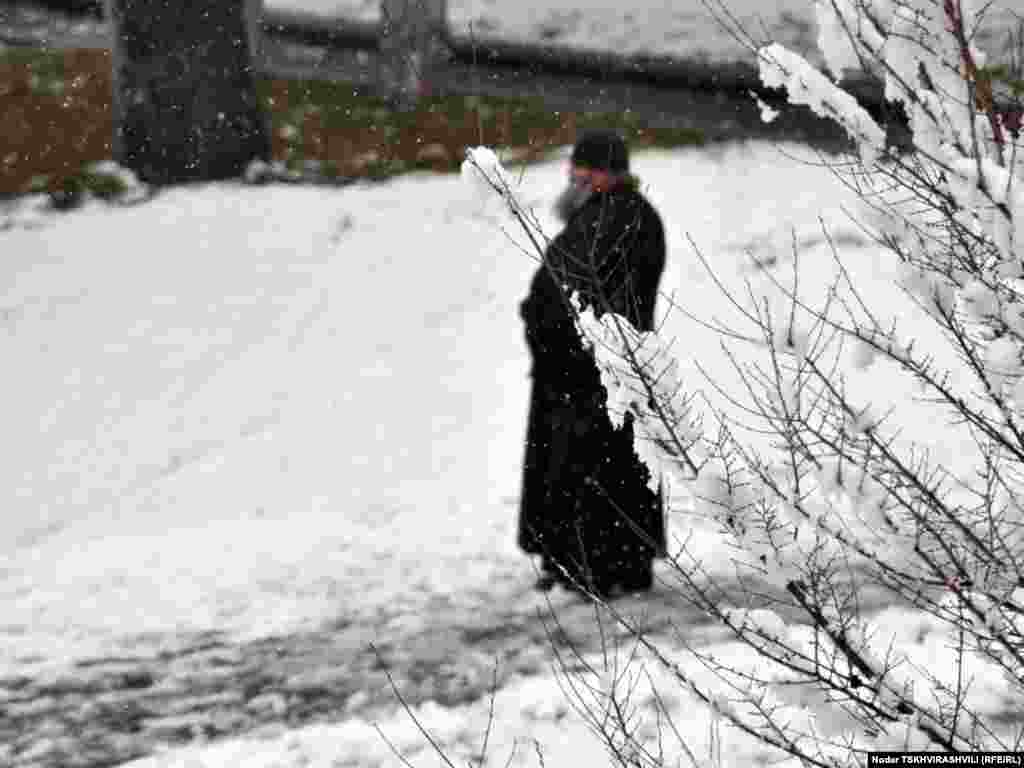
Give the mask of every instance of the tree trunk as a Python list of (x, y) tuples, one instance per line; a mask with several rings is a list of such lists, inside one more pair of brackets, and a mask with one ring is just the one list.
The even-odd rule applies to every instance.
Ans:
[(443, 39), (446, 22), (446, 0), (381, 0), (381, 14), (382, 18), (378, 80), (394, 105), (399, 108), (412, 108), (420, 98), (429, 95), (432, 89), (434, 63), (446, 48)]
[(234, 178), (243, 174), (250, 161), (270, 158), (269, 130), (257, 96), (251, 47), (258, 41), (257, 19), (249, 18), (261, 5), (253, 0), (199, 0), (183, 3), (160, 0), (107, 0), (107, 12), (114, 29), (114, 159), (152, 185)]

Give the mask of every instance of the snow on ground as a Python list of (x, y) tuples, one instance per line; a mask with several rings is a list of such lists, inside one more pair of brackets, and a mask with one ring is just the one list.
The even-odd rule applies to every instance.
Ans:
[[(388, 604), (405, 594), (529, 583), (511, 536), (518, 486), (528, 367), (517, 311), (533, 266), (492, 220), (478, 216), (458, 177), (410, 177), (388, 184), (333, 191), (213, 186), (175, 190), (144, 206), (118, 210), (97, 206), (38, 228), (4, 234), (4, 357), (9, 372), (2, 384), (6, 431), (0, 473), (7, 536), (3, 537), (4, 667), (19, 666), (18, 657), (75, 658), (131, 634), (236, 629), (243, 635), (268, 633)], [(719, 162), (695, 152), (637, 159), (654, 186), (681, 171), (690, 179), (714, 174)], [(525, 178), (543, 209), (563, 176), (560, 164), (530, 170)], [(716, 209), (689, 210), (676, 224), (675, 253), (682, 251), (682, 227), (721, 227)], [(694, 203), (711, 197), (682, 190)], [(345, 586), (360, 584), (358, 601)]]
[[(597, 735), (561, 691), (566, 679), (551, 673), (514, 680), (499, 691), (492, 701), (490, 695), (470, 704), (445, 709), (430, 701), (407, 712), (399, 710), (389, 717), (368, 719), (357, 716), (335, 725), (317, 725), (277, 734), (235, 739), (213, 745), (184, 748), (131, 763), (131, 768), (193, 768), (305, 766), (312, 768), (399, 766), (400, 754), (418, 768), (431, 768), (448, 764), (422, 735), (416, 722), (428, 732), (440, 751), (455, 765), (468, 765), (479, 756), (487, 733), (486, 759), (478, 765), (492, 767), (536, 768), (540, 766), (614, 766)], [(638, 728), (644, 742), (657, 753), (658, 724), (654, 714), (656, 694), (671, 716), (684, 745), (666, 727), (662, 736), (663, 765), (690, 765), (686, 749), (703, 759), (712, 754), (712, 737), (726, 759), (722, 766), (760, 765), (779, 755), (724, 727), (714, 734), (714, 721), (691, 703), (664, 671), (651, 664), (634, 663), (633, 673), (650, 673), (654, 687), (641, 683), (630, 699), (630, 705), (646, 711)], [(745, 653), (738, 645), (716, 646), (721, 658), (741, 663)], [(710, 677), (693, 667), (697, 679)]]
[[(429, 700), (409, 708), (347, 717), (339, 722), (292, 729), (274, 728), (242, 737), (166, 751), (131, 763), (131, 768), (332, 768), (343, 766), (370, 768), (413, 764), (419, 768), (477, 764), (484, 768), (583, 765), (599, 767), (622, 765), (611, 758), (583, 709), (601, 713), (603, 700), (580, 692), (589, 684), (605, 694), (614, 688), (627, 711), (638, 742), (664, 766), (693, 765), (692, 755), (702, 764), (732, 768), (771, 765), (793, 768), (800, 764), (728, 725), (693, 700), (670, 671), (627, 642), (602, 651), (581, 654), (580, 661), (565, 667), (553, 662), (547, 672), (510, 678), (499, 690), (468, 703), (447, 708)], [(883, 633), (921, 669), (952, 670), (955, 666), (954, 651), (945, 635), (921, 616), (891, 609), (877, 617)], [(1017, 710), (1014, 694), (991, 673), (968, 661), (965, 674), (975, 677), (964, 701), (983, 716)], [(686, 654), (668, 652), (678, 671), (703, 689), (729, 694), (708, 668)], [(749, 649), (740, 643), (719, 641), (702, 648), (720, 663), (738, 671), (756, 668)], [(850, 723), (840, 716), (833, 722), (818, 717), (816, 724), (823, 737), (835, 736)], [(878, 749), (900, 749), (908, 735), (906, 726), (894, 726), (891, 745), (878, 744)], [(791, 723), (797, 725), (807, 712), (796, 708)]]
[(409, 593), (503, 581), (491, 573), (492, 551), (511, 553), (506, 538), (519, 458), (526, 366), (518, 341), (514, 303), (531, 265), (523, 259), (496, 260), (501, 233), (458, 214), (456, 179), (415, 180), (333, 194), (307, 189), (209, 187), (177, 190), (144, 207), (78, 213), (49, 228), (5, 235), (5, 336), (4, 423), (8, 426), (1, 471), (7, 527), (4, 588), (6, 661), (25, 653), (50, 658), (127, 634), (223, 627), (263, 633), (402, 599), (379, 591), (401, 583)]
[[(514, 550), (512, 530), (519, 479), (529, 368), (517, 309), (535, 264), (492, 214), (480, 214), (457, 176), (411, 176), (391, 183), (340, 190), (210, 186), (172, 190), (146, 205), (123, 209), (92, 208), (36, 229), (5, 233), (4, 354), (10, 373), (2, 382), (6, 432), (0, 471), (7, 535), (3, 539), (4, 667), (76, 657), (136, 635), (231, 629), (243, 638), (304, 627), (329, 618), (358, 618), (427, 594), (525, 590), (533, 576)], [(728, 271), (745, 260), (738, 250), (759, 237), (786, 238), (786, 221), (814, 231), (821, 200), (837, 200), (837, 182), (764, 146), (740, 146), (715, 155), (696, 150), (639, 154), (635, 165), (670, 227), (672, 262), (663, 284), (683, 301), (708, 295), (709, 282), (685, 241), (686, 232)], [(548, 232), (556, 231), (548, 208), (565, 170), (560, 161), (527, 171), (522, 195), (537, 204)], [(693, 328), (680, 328), (686, 358), (708, 364), (717, 356), (717, 340)], [(782, 176), (795, 193), (781, 199), (764, 193)]]
[[(423, 684), (423, 659), (457, 660), (520, 645), (531, 658), (501, 680), (488, 765), (503, 764), (518, 738), (517, 765), (538, 765), (528, 739), (540, 741), (549, 764), (606, 765), (546, 667), (551, 657), (544, 633), (525, 629), (546, 602), (529, 589), (535, 574), (513, 544), (527, 390), (527, 356), (516, 311), (534, 265), (500, 210), (483, 209), (457, 176), (422, 175), (340, 189), (211, 185), (179, 188), (132, 208), (92, 207), (2, 231), (0, 268), (2, 344), (0, 492), (4, 531), (0, 542), (0, 677), (57, 680), (88, 674), (77, 664), (98, 659), (155, 659), (209, 632), (242, 655), (263, 641), (286, 655), (295, 638), (360, 629), (352, 648), (297, 655), (305, 685), (339, 685), (357, 674), (349, 662), (369, 639), (386, 646), (399, 688), (420, 685), (412, 706), (455, 752), (479, 743), (487, 717), (485, 658), (473, 667), (472, 695), (446, 698)], [(840, 210), (852, 196), (825, 171), (790, 156), (807, 150), (743, 143), (714, 149), (636, 152), (634, 167), (667, 223), (671, 259), (662, 286), (701, 318), (722, 315), (724, 305), (686, 240), (688, 234), (730, 286), (749, 277), (767, 291), (744, 252), (779, 259), (781, 276), (794, 226), (807, 296), (822, 291), (833, 271), (821, 238), (819, 216), (829, 225), (847, 264), (880, 310), (895, 308), (886, 261)], [(377, 675), (377, 690), (328, 711), (330, 723), (268, 730), (183, 748), (142, 760), (137, 767), (398, 765), (372, 723), (407, 751), (425, 746)], [(684, 381), (699, 387), (698, 361), (725, 387), (730, 380), (716, 337), (675, 314), (668, 332), (677, 337)], [(690, 640), (738, 663), (743, 654), (661, 591), (625, 605), (682, 625)], [(525, 170), (520, 197), (534, 205), (547, 232), (556, 230), (549, 206), (564, 177), (564, 159)], [(873, 370), (864, 395), (900, 404), (910, 436), (932, 436), (936, 427), (884, 370)], [(694, 526), (679, 510), (669, 532), (724, 572), (729, 561), (713, 532)], [(709, 716), (678, 691), (668, 702), (694, 752), (707, 750)], [(933, 667), (944, 648), (904, 616), (884, 620)], [(556, 590), (553, 606), (566, 614), (570, 632), (594, 639), (592, 612)], [(765, 759), (761, 748), (732, 734), (721, 736), (739, 766)], [(910, 314), (901, 320), (910, 335), (928, 335), (928, 323)], [(971, 455), (945, 441), (951, 468)], [(998, 682), (989, 682), (987, 702), (1002, 707)]]
[[(635, 0), (626, 4), (612, 0), (552, 0), (516, 2), (497, 0), (448, 0), (448, 15), (453, 33), (533, 43), (548, 43), (631, 54), (657, 54), (714, 62), (753, 61), (753, 57), (728, 29), (716, 21), (709, 7), (721, 15), (724, 7), (757, 42), (766, 38), (796, 50), (820, 65), (823, 61), (815, 46), (816, 32), (813, 0), (723, 0)], [(375, 0), (267, 0), (268, 7), (374, 21), (380, 17), (380, 3)], [(992, 52), (1007, 50), (1006, 31), (1014, 27), (1012, 9), (1020, 10), (1013, 0), (997, 0), (988, 11), (989, 15), (977, 34), (981, 49)]]
[[(625, 54), (665, 55), (702, 64), (745, 62), (752, 65), (756, 61), (747, 44), (737, 41), (734, 28), (715, 20), (729, 14), (755, 43), (779, 42), (804, 56), (820, 67), (824, 62), (816, 46), (817, 31), (813, 0), (634, 0), (627, 4), (604, 0), (552, 0), (521, 2), (490, 0), (448, 0), (447, 17), (454, 35), (541, 45), (549, 44)], [(998, 0), (985, 4), (985, 17), (973, 39), (980, 49), (1004, 63), (1011, 61), (1010, 30), (1015, 30), (1022, 14), (1018, 0)], [(305, 12), (337, 19), (376, 22), (380, 19), (380, 0), (266, 0), (268, 9)], [(105, 25), (88, 19), (51, 20), (44, 36), (65, 45), (94, 46), (103, 38)], [(28, 18), (15, 25), (14, 37), (32, 36), (24, 27)], [(31, 26), (46, 14), (32, 18)]]

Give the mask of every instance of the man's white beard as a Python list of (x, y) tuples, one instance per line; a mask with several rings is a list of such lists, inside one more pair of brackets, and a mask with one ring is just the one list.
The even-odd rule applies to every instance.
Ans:
[(574, 213), (582, 207), (590, 198), (594, 194), (591, 186), (584, 184), (574, 184), (570, 183), (557, 198), (553, 206), (554, 213), (563, 223), (568, 221)]

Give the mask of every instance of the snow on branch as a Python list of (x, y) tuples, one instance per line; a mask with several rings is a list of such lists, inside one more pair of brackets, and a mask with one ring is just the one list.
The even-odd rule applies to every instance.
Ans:
[(655, 332), (639, 332), (623, 317), (607, 311), (598, 319), (591, 307), (577, 314), (577, 323), (582, 337), (592, 350), (607, 394), (607, 409), (614, 426), (621, 427), (628, 414), (634, 426), (634, 448), (651, 471), (649, 486), (656, 491), (663, 479), (685, 485), (697, 475), (693, 452), (700, 438), (700, 431), (684, 398), (677, 361), (671, 349)]
[(885, 132), (858, 103), (853, 96), (838, 88), (823, 74), (801, 56), (777, 43), (759, 48), (758, 55), (760, 76), (763, 83), (770, 88), (786, 88), (790, 103), (808, 106), (816, 114), (836, 121), (858, 145), (862, 161), (869, 166), (885, 148)]

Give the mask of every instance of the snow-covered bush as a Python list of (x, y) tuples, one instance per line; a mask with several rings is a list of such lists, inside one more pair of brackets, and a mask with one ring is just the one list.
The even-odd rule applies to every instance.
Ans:
[[(693, 602), (727, 626), (769, 664), (754, 673), (703, 660), (732, 691), (727, 698), (680, 676), (680, 682), (722, 718), (809, 765), (863, 765), (866, 751), (913, 748), (965, 751), (1014, 748), (1007, 727), (969, 696), (971, 668), (1003, 679), (1018, 702), (1024, 694), (1024, 168), (1021, 156), (1021, 62), (991, 68), (971, 40), (982, 7), (969, 0), (817, 0), (818, 39), (829, 75), (777, 44), (756, 48), (762, 82), (844, 127), (854, 150), (850, 159), (831, 163), (873, 213), (860, 223), (891, 257), (892, 277), (908, 304), (929, 317), (942, 350), (902, 336), (900, 326), (878, 320), (833, 245), (838, 281), (825, 306), (812, 306), (780, 279), (775, 287), (789, 300), (780, 309), (751, 296), (729, 295), (745, 327), (722, 328), (730, 359), (745, 384), (746, 400), (696, 416), (670, 345), (656, 333), (638, 333), (612, 313), (578, 312), (578, 328), (596, 353), (614, 421), (633, 413), (637, 450), (656, 476), (687, 490), (694, 512), (718, 522), (736, 546), (741, 570), (776, 589), (777, 606), (722, 604), (720, 587), (685, 547), (672, 558), (672, 571)], [(930, 404), (940, 440), (969, 447), (968, 473), (936, 463), (930, 445), (898, 441), (899, 421), (859, 400), (847, 375), (883, 366), (912, 381)], [(911, 664), (861, 606), (863, 585), (870, 583), (890, 606), (925, 615), (951, 639), (955, 669), (927, 669)], [(897, 152), (887, 146), (885, 130), (838, 83), (851, 68), (873, 73), (883, 81), (886, 99), (902, 107), (911, 129), (913, 148)], [(603, 734), (629, 755), (628, 733)], [(500, 180), (487, 155), (480, 155), (479, 169)], [(506, 184), (489, 183), (518, 212)], [(520, 210), (519, 221), (532, 234), (535, 224)], [(741, 348), (753, 344), (758, 362)], [(772, 439), (751, 443), (752, 432)]]
[(54, 180), (44, 176), (34, 178), (30, 188), (31, 192), (44, 192), (48, 195), (50, 206), (57, 210), (69, 210), (95, 199), (114, 204), (129, 205), (145, 201), (151, 192), (146, 185), (142, 184), (131, 170), (109, 160), (86, 166), (73, 173)]
[[(669, 365), (654, 373), (633, 361), (661, 359), (668, 354), (658, 336), (615, 332), (613, 319), (581, 318), (605, 371), (610, 410), (633, 409), (639, 448), (651, 467), (688, 487), (700, 513), (718, 520), (744, 554), (743, 565), (790, 596), (788, 608), (814, 628), (812, 643), (796, 641), (777, 612), (722, 608), (713, 587), (694, 579), (696, 561), (685, 553), (673, 562), (697, 601), (786, 674), (717, 670), (735, 692), (727, 719), (806, 762), (831, 765), (863, 762), (865, 751), (912, 745), (945, 750), (1013, 749), (989, 711), (975, 709), (966, 692), (967, 659), (1004, 678), (1016, 696), (1024, 694), (1024, 425), (1021, 319), (1024, 308), (1024, 189), (1019, 109), (998, 86), (1020, 97), (1019, 75), (985, 66), (984, 56), (970, 42), (978, 17), (967, 0), (819, 0), (819, 41), (832, 78), (776, 43), (757, 49), (762, 82), (844, 127), (856, 151), (852, 162), (830, 164), (877, 214), (863, 224), (892, 255), (893, 276), (908, 300), (926, 311), (963, 366), (953, 371), (936, 362), (944, 357), (878, 320), (833, 248), (841, 281), (825, 306), (811, 306), (779, 280), (790, 306), (779, 312), (752, 299), (729, 339), (745, 339), (767, 352), (759, 365), (735, 350), (730, 357), (747, 387), (747, 401), (716, 413), (717, 431), (700, 439), (676, 426), (686, 407)], [(858, 400), (842, 370), (843, 361), (853, 371), (889, 363), (930, 398), (941, 439), (972, 445), (968, 474), (940, 465), (929, 457), (934, 446), (897, 442), (898, 416), (890, 422)], [(893, 654), (859, 607), (859, 582), (880, 586), (889, 604), (926, 612), (948, 631), (956, 647), (957, 670), (914, 670), (901, 654)], [(909, 119), (914, 148), (898, 153), (886, 147), (885, 131), (837, 82), (850, 68), (871, 71), (883, 79), (887, 100), (900, 104)], [(792, 693), (794, 680), (821, 695), (796, 697), (813, 718), (800, 724), (779, 691)], [(743, 437), (745, 427), (773, 436), (768, 452)], [(655, 398), (646, 400), (623, 393), (656, 387)]]

